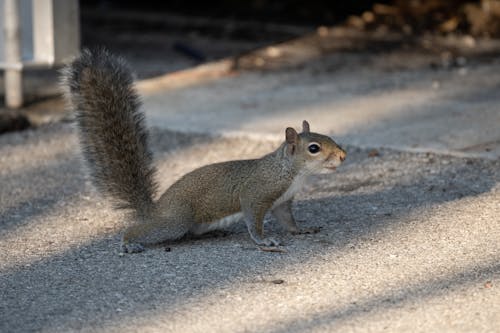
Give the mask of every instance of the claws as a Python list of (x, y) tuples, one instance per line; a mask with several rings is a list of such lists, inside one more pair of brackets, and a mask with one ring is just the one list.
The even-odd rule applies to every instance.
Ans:
[(282, 243), (273, 238), (264, 238), (257, 244), (259, 245), (269, 247), (274, 247), (282, 245), (280, 244)]
[(260, 251), (267, 252), (287, 253), (286, 249), (279, 247), (272, 247), (258, 246), (258, 248)]

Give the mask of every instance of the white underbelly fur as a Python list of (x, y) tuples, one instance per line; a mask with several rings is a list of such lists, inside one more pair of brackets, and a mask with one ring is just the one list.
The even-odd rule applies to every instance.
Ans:
[(293, 198), (298, 191), (302, 188), (304, 183), (306, 179), (306, 175), (304, 174), (300, 174), (295, 177), (295, 178), (290, 186), (284, 194), (275, 201), (271, 209), (272, 209), (289, 200)]
[(219, 220), (209, 223), (205, 223), (196, 225), (191, 232), (196, 235), (200, 235), (208, 232), (221, 229), (229, 226), (239, 221), (243, 218), (243, 212), (238, 212), (238, 213), (227, 216)]

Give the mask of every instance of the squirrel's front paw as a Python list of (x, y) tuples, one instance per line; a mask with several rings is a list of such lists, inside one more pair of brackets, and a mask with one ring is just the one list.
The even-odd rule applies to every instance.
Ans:
[(258, 243), (258, 245), (262, 246), (271, 247), (276, 246), (280, 246), (281, 244), (282, 243), (273, 238), (263, 238), (265, 239), (261, 239)]
[(122, 246), (122, 252), (125, 253), (139, 253), (144, 251), (145, 249), (143, 245), (139, 243), (122, 243), (121, 248)]

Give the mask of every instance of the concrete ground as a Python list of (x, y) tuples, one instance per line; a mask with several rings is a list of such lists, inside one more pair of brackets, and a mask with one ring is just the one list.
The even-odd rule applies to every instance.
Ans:
[[(199, 70), (149, 78), (138, 83), (152, 130), (151, 144), (156, 156), (161, 191), (185, 173), (201, 165), (229, 159), (257, 157), (277, 147), (286, 126), (299, 126), (302, 119), (308, 119), (313, 130), (328, 133), (345, 146), (348, 156), (345, 164), (334, 174), (312, 176), (295, 200), (294, 213), (304, 226), (321, 226), (319, 234), (295, 236), (287, 235), (270, 218), (265, 232), (285, 242), (284, 253), (261, 252), (252, 244), (242, 223), (229, 228), (228, 232), (156, 247), (138, 255), (119, 254), (119, 235), (129, 223), (121, 212), (113, 211), (91, 186), (81, 158), (72, 123), (58, 122), (30, 130), (0, 136), (0, 332), (66, 332), (71, 331), (118, 332), (497, 332), (500, 325), (500, 94), (500, 63), (495, 53), (479, 58), (395, 49), (375, 53), (343, 51), (318, 54), (302, 46), (314, 56), (303, 62), (270, 71), (228, 71), (224, 64), (208, 65), (208, 73)], [(293, 55), (293, 48), (288, 44), (261, 51), (271, 56), (284, 52)], [(263, 65), (268, 60), (257, 55), (253, 63)]]

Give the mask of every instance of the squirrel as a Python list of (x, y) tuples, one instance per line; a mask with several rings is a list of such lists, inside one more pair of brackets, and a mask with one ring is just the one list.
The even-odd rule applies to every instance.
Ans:
[(138, 94), (134, 85), (134, 74), (125, 60), (104, 49), (92, 51), (86, 49), (62, 70), (61, 81), (69, 107), (75, 113), (80, 142), (94, 185), (105, 197), (109, 197), (117, 209), (127, 209), (134, 223), (122, 235), (122, 251), (128, 253), (142, 252), (148, 245), (176, 240), (187, 234), (197, 235), (223, 227), (244, 218), (251, 239), (259, 246), (275, 247), (281, 245), (276, 239), (264, 237), (263, 220), (268, 211), (293, 234), (317, 231), (298, 227), (292, 214), (292, 200), (309, 174), (336, 169), (345, 159), (347, 153), (328, 136), (311, 132), (309, 123), (304, 120), (301, 134), (291, 127), (286, 128), (284, 142), (274, 151), (258, 159), (238, 160), (206, 165), (186, 174), (178, 180), (157, 199), (156, 169), (153, 165), (153, 156), (148, 144), (148, 134)]

